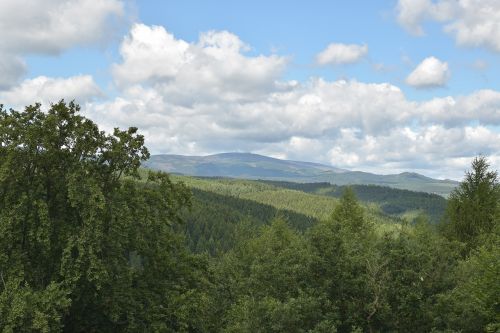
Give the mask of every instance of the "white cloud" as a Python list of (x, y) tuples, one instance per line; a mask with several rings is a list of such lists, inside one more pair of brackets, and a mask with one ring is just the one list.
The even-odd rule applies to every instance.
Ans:
[(486, 47), (496, 52), (500, 52), (500, 1), (496, 0), (440, 0), (434, 2), (430, 0), (399, 0), (397, 7), (398, 22), (410, 32), (417, 35), (421, 35), (425, 32), (422, 27), (422, 22), (426, 20), (431, 20), (444, 23), (444, 30), (454, 36), (457, 43), (463, 46)]
[(455, 38), (458, 44), (466, 46), (485, 46), (497, 52), (500, 52), (500, 2), (496, 0), (477, 0), (473, 1), (469, 0), (462, 0), (458, 2), (456, 10), (457, 14), (449, 24), (444, 27), (446, 31), (455, 35)]
[(120, 53), (124, 60), (122, 64), (114, 66), (113, 73), (116, 81), (122, 85), (144, 82), (150, 80), (166, 80), (173, 79), (178, 73), (181, 66), (189, 60), (186, 51), (190, 46), (187, 42), (180, 40), (176, 40), (172, 34), (167, 33), (163, 27), (157, 26), (150, 27), (142, 24), (137, 24), (132, 29), (129, 35), (125, 37), (120, 49)]
[(420, 24), (423, 19), (427, 14), (428, 8), (431, 4), (431, 0), (399, 0), (396, 8), (398, 17), (398, 21), (406, 30), (415, 35), (423, 35), (424, 33), (423, 29)]
[(357, 62), (368, 54), (368, 45), (346, 44), (336, 43), (332, 43), (327, 46), (328, 47), (317, 55), (316, 60), (319, 65), (328, 65), (326, 64), (335, 65), (348, 64)]
[(28, 0), (1, 0), (0, 5), (0, 90), (9, 88), (15, 85), (27, 69), (22, 58), (29, 54), (58, 54), (69, 48), (79, 45), (89, 45), (107, 41), (114, 32), (112, 28), (119, 18), (123, 17), (124, 13), (123, 3), (119, 0)]
[(464, 96), (437, 98), (422, 102), (419, 106), (417, 113), (420, 115), (420, 120), (425, 123), (436, 123), (443, 124), (448, 127), (459, 126), (463, 126), (471, 122), (478, 122), (483, 125), (500, 126), (500, 92), (492, 90), (479, 90), (469, 95)]
[(7, 106), (19, 109), (23, 108), (36, 102), (40, 102), (47, 107), (51, 103), (57, 102), (63, 98), (67, 101), (74, 100), (78, 103), (84, 104), (103, 94), (97, 85), (93, 80), (91, 76), (84, 75), (67, 78), (50, 78), (42, 76), (26, 80), (19, 85), (8, 90), (0, 93), (0, 100)]
[(450, 72), (447, 61), (446, 63), (434, 57), (428, 57), (421, 62), (409, 75), (406, 79), (406, 83), (417, 88), (428, 88), (441, 86), (445, 85), (448, 80), (450, 76)]
[(121, 45), (120, 52), (124, 62), (113, 65), (113, 73), (115, 80), (120, 87), (125, 88), (138, 83), (153, 85), (166, 96), (182, 104), (189, 104), (217, 100), (236, 101), (251, 100), (276, 88), (277, 81), (281, 76), (287, 62), (286, 58), (273, 55), (246, 56), (244, 52), (249, 49), (237, 36), (226, 31), (217, 32), (213, 31), (201, 34), (198, 43), (190, 43), (176, 38), (162, 27), (136, 24)]
[(70, 47), (77, 45), (95, 43), (107, 37), (107, 29), (111, 23), (111, 18), (123, 16), (124, 11), (122, 2), (117, 0), (71, 0), (67, 1), (59, 0), (1, 0), (0, 5), (0, 50), (22, 53), (58, 53)]
[(427, 20), (447, 21), (453, 19), (456, 14), (456, 6), (457, 0), (441, 0), (434, 2), (431, 0), (399, 0), (396, 8), (398, 17), (398, 21), (406, 30), (415, 35), (424, 35), (424, 31), (421, 25), (422, 21)]
[[(314, 80), (304, 84), (295, 86), (291, 91), (274, 93), (264, 99), (244, 103), (219, 101), (213, 103), (184, 106), (169, 102), (158, 89), (150, 88), (129, 90), (124, 96), (106, 104), (96, 104), (87, 111), (88, 115), (111, 128), (115, 126), (139, 126), (146, 137), (147, 144), (154, 153), (165, 152), (184, 154), (205, 154), (224, 151), (251, 151), (300, 160), (318, 161), (342, 167), (382, 173), (397, 172), (414, 169), (432, 176), (461, 178), (463, 167), (452, 166), (460, 158), (469, 158), (481, 152), (491, 156), (500, 155), (500, 135), (484, 125), (467, 125), (470, 121), (491, 124), (490, 119), (500, 120), (496, 105), (498, 91), (480, 91), (469, 96), (453, 98), (453, 102), (446, 108), (439, 106), (436, 100), (419, 103), (409, 101), (395, 86), (370, 84), (353, 81), (334, 81)], [(468, 115), (459, 122), (454, 122), (455, 114)]]
[[(320, 79), (316, 79), (283, 91), (278, 90), (270, 92), (263, 98), (257, 98), (253, 101), (230, 101), (214, 99), (207, 102), (195, 103), (188, 105), (177, 103), (175, 98), (167, 97), (161, 88), (135, 86), (125, 91), (123, 97), (93, 110), (93, 117), (103, 118), (104, 123), (117, 123), (123, 126), (134, 124), (146, 130), (160, 131), (165, 135), (189, 137), (186, 142), (197, 141), (199, 149), (208, 149), (215, 144), (226, 143), (235, 140), (264, 143), (279, 142), (294, 136), (309, 138), (334, 137), (341, 128), (358, 128), (367, 133), (381, 133), (397, 123), (404, 123), (413, 109), (413, 104), (407, 101), (401, 91), (397, 87), (387, 84), (368, 84), (355, 81), (340, 81), (330, 82)], [(161, 142), (153, 143), (156, 149), (161, 149)]]
[[(343, 168), (379, 173), (397, 173), (411, 170), (435, 177), (444, 178), (461, 179), (464, 171), (469, 166), (473, 156), (482, 153), (487, 155), (495, 169), (500, 167), (499, 159), (500, 155), (500, 134), (483, 126), (467, 126), (463, 128), (448, 128), (438, 125), (432, 125), (413, 128), (406, 126), (398, 126), (383, 134), (375, 135), (367, 135), (358, 129), (344, 128), (339, 131), (339, 136), (316, 139), (298, 138), (294, 137), (288, 141), (268, 145), (260, 152), (270, 155), (279, 155), (280, 151), (286, 153), (282, 157), (302, 160), (317, 161)], [(303, 145), (297, 145), (297, 142), (311, 144), (308, 148)]]
[[(460, 177), (476, 153), (486, 153), (495, 168), (500, 168), (500, 136), (493, 126), (500, 126), (500, 91), (480, 90), (464, 96), (451, 96), (416, 102), (408, 99), (398, 87), (387, 83), (368, 83), (351, 80), (330, 81), (318, 78), (300, 82), (282, 80), (289, 58), (273, 54), (258, 55), (236, 35), (226, 31), (211, 31), (200, 34), (198, 41), (186, 41), (176, 37), (162, 27), (135, 24), (122, 42), (120, 49), (121, 61), (112, 66), (112, 75), (119, 89), (117, 98), (109, 101), (97, 100), (103, 94), (91, 76), (83, 75), (65, 78), (38, 77), (17, 83), (27, 68), (22, 58), (28, 54), (58, 54), (74, 46), (100, 43), (109, 38), (110, 26), (124, 15), (123, 2), (116, 0), (93, 1), (89, 0), (26, 0), (20, 1), (0, 0), (0, 102), (16, 108), (39, 101), (47, 105), (60, 99), (75, 99), (84, 106), (85, 113), (109, 131), (114, 127), (139, 126), (153, 153), (166, 152), (185, 154), (201, 154), (225, 151), (252, 151), (280, 157), (331, 163), (338, 166), (377, 172), (397, 172), (412, 169), (434, 176)], [(445, 31), (454, 35), (459, 45), (484, 46), (499, 52), (499, 2), (491, 0), (400, 0), (398, 6), (399, 22), (414, 34), (423, 34), (422, 21), (429, 20), (443, 22)], [(424, 60), (407, 78), (407, 83), (417, 87), (444, 86), (450, 74), (447, 63), (431, 57)], [(315, 58), (319, 65), (337, 65), (360, 61), (368, 52), (368, 45), (331, 44)]]
[(339, 142), (345, 151), (356, 151), (362, 158), (357, 165), (366, 165), (368, 169), (380, 172), (387, 172), (392, 169), (398, 172), (410, 169), (421, 170), (427, 174), (441, 177), (445, 175), (458, 179), (463, 176), (463, 166), (457, 168), (448, 166), (456, 159), (465, 157), (469, 164), (472, 157), (481, 152), (490, 155), (500, 155), (499, 134), (482, 126), (473, 126), (446, 128), (440, 125), (431, 125), (412, 129), (408, 127), (396, 127), (389, 134), (373, 137), (367, 136), (355, 141), (343, 140)]

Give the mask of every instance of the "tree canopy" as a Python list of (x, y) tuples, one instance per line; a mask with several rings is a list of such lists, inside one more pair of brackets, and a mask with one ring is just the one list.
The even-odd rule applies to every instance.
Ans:
[(111, 135), (99, 130), (96, 124), (80, 115), (78, 104), (61, 102), (52, 105), (47, 112), (42, 112), (40, 104), (29, 106), (23, 111), (0, 109), (0, 236), (0, 327), (5, 331), (102, 331), (146, 331), (152, 328), (177, 331), (196, 324), (189, 314), (192, 307), (196, 308), (198, 301), (187, 301), (203, 280), (197, 270), (203, 270), (203, 262), (187, 252), (182, 241), (171, 229), (178, 223), (181, 209), (189, 204), (189, 190), (180, 184), (173, 184), (165, 173), (150, 173), (146, 183), (139, 183), (123, 177), (137, 177), (139, 164), (149, 156), (143, 137), (137, 133), (137, 128), (117, 129)]

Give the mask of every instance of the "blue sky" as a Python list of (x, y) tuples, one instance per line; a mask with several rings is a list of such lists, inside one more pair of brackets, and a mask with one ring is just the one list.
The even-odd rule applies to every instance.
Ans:
[(321, 162), (347, 168), (383, 173), (392, 173), (410, 170), (441, 178), (460, 178), (475, 154), (483, 153), (495, 168), (500, 167), (500, 3), (494, 0), (304, 1), (164, 1), (74, 0), (66, 2), (56, 0), (22, 1), (4, 0), (0, 8), (0, 103), (18, 108), (36, 101), (48, 104), (60, 98), (75, 99), (82, 105), (84, 113), (105, 128), (136, 126), (142, 130), (152, 153), (207, 154), (228, 151), (249, 151), (277, 157)]
[[(421, 91), (404, 87), (405, 93), (414, 98), (426, 98), (473, 91), (480, 87), (500, 86), (499, 56), (482, 48), (457, 48), (452, 38), (442, 31), (440, 25), (429, 23), (425, 24), (427, 35), (419, 38), (414, 38), (398, 25), (395, 8), (398, 1), (284, 1), (279, 1), (253, 1), (249, 2), (217, 1), (214, 7), (213, 2), (201, 1), (143, 1), (138, 9), (140, 19), (148, 24), (165, 26), (179, 38), (191, 41), (196, 40), (201, 31), (216, 30), (229, 30), (253, 47), (255, 53), (268, 53), (274, 50), (278, 53), (293, 56), (293, 63), (285, 77), (292, 79), (304, 80), (313, 75), (333, 79), (340, 77), (355, 78), (359, 80), (373, 82), (388, 82), (404, 85), (404, 79), (412, 67), (407, 61), (414, 65), (431, 54), (450, 63), (456, 71), (446, 87), (432, 91), (426, 90)], [(315, 55), (333, 41), (350, 44), (369, 44), (370, 56), (355, 66), (343, 66), (339, 68), (323, 68), (312, 65)], [(489, 63), (492, 70), (485, 73), (476, 71), (470, 66), (479, 60)], [(389, 68), (387, 72), (375, 71), (373, 65), (383, 64)]]

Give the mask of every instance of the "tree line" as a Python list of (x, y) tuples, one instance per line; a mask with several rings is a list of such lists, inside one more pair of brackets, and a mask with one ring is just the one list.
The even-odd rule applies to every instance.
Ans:
[[(359, 203), (353, 190), (345, 188), (338, 204), (328, 216), (303, 229), (306, 216), (277, 214), (272, 209), (224, 196), (219, 199), (230, 204), (211, 207), (212, 195), (201, 191), (195, 194), (199, 199), (195, 201), (188, 187), (172, 180), (166, 173), (149, 171), (145, 181), (139, 181), (138, 167), (150, 156), (136, 128), (117, 129), (111, 134), (100, 131), (95, 123), (80, 115), (78, 104), (61, 101), (43, 112), (39, 104), (26, 107), (22, 112), (0, 108), (0, 331), (8, 332), (497, 332), (500, 328), (500, 255), (500, 188), (498, 174), (490, 169), (486, 157), (476, 157), (460, 185), (449, 198), (444, 216), (437, 226), (423, 215), (411, 224), (383, 233), (377, 232), (376, 223)], [(212, 252), (193, 247), (188, 238), (190, 227), (198, 237), (215, 228), (221, 239)], [(231, 207), (241, 212), (242, 219), (225, 220), (224, 207)]]

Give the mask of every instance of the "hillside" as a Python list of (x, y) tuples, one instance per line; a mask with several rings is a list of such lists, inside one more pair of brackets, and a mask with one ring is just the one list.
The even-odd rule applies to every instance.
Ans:
[[(272, 206), (281, 211), (288, 211), (307, 216), (314, 219), (324, 219), (328, 218), (338, 202), (337, 198), (320, 194), (303, 192), (304, 191), (277, 186), (260, 181), (235, 179), (205, 178), (192, 177), (173, 175), (172, 178), (175, 181), (181, 181), (192, 189), (200, 190), (220, 195), (236, 198), (242, 200), (250, 200), (258, 203)], [(401, 222), (396, 215), (391, 216), (382, 212), (378, 206), (366, 202), (365, 206), (367, 214), (375, 221), (382, 223), (390, 223)]]
[(162, 155), (154, 155), (143, 165), (148, 168), (186, 175), (197, 176), (273, 180), (309, 183), (320, 182), (325, 182), (338, 185), (347, 185), (351, 184), (364, 185), (378, 185), (401, 189), (439, 194), (446, 197), (456, 186), (457, 182), (449, 180), (437, 180), (415, 173), (406, 172), (398, 174), (380, 175), (358, 171), (351, 171), (321, 164), (306, 162), (284, 160), (248, 153), (225, 153), (216, 155), (202, 156)]
[[(419, 212), (423, 212), (428, 215), (432, 222), (438, 223), (444, 212), (447, 204), (446, 199), (439, 195), (428, 193), (397, 189), (384, 186), (370, 185), (351, 185), (359, 200), (366, 203), (373, 203), (379, 206), (383, 213), (394, 216), (406, 217), (410, 218)], [(346, 186), (332, 185), (328, 183), (299, 183), (279, 181), (261, 181), (275, 186), (311, 193), (338, 198), (342, 196)]]
[[(189, 247), (196, 252), (207, 252), (213, 256), (231, 249), (242, 233), (242, 223), (246, 225), (244, 233), (249, 232), (259, 226), (270, 223), (277, 216), (284, 217), (293, 229), (303, 231), (315, 225), (318, 221), (328, 219), (337, 205), (345, 187), (321, 183), (297, 183), (278, 181), (266, 181), (220, 178), (196, 177), (177, 175), (171, 175), (172, 181), (185, 183), (192, 191), (192, 208), (184, 212), (183, 217), (186, 222), (184, 229)], [(375, 226), (379, 233), (397, 229), (403, 219), (410, 222), (421, 213), (427, 214), (433, 223), (438, 222), (446, 207), (446, 200), (438, 195), (390, 188), (372, 185), (354, 185), (353, 189), (363, 205), (366, 216)]]
[(191, 187), (192, 195), (192, 205), (190, 209), (184, 211), (182, 217), (185, 222), (182, 229), (186, 236), (186, 243), (192, 251), (199, 253), (206, 252), (212, 256), (216, 256), (231, 249), (241, 237), (250, 231), (256, 230), (261, 226), (268, 223), (278, 216), (284, 218), (293, 229), (303, 231), (317, 223), (319, 219), (286, 209), (279, 209), (272, 205), (228, 195), (219, 194), (215, 192), (200, 189), (195, 187)]

